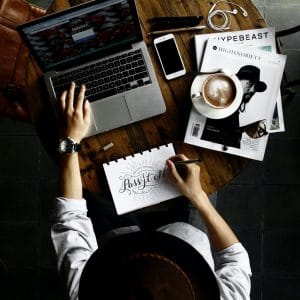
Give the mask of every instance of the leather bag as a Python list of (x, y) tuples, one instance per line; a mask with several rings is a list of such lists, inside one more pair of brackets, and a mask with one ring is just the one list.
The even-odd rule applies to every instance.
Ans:
[(26, 70), (29, 57), (29, 50), (22, 40), (20, 34), (16, 31), (17, 26), (21, 24), (42, 16), (46, 13), (46, 11), (38, 7), (21, 0), (0, 0), (0, 85), (0, 115), (6, 116), (24, 121), (30, 122), (31, 120), (29, 112), (25, 102), (26, 98), (25, 88), (26, 80)]

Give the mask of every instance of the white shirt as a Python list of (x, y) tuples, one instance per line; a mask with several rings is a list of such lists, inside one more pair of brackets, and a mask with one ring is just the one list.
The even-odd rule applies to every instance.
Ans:
[[(86, 200), (57, 198), (56, 207), (55, 220), (51, 230), (51, 235), (58, 260), (58, 270), (66, 282), (69, 296), (71, 300), (78, 300), (79, 283), (82, 271), (86, 263), (90, 257), (98, 248), (97, 242), (91, 221), (87, 214)], [(200, 230), (186, 223), (180, 222), (166, 225), (156, 230), (173, 235), (185, 241), (195, 248), (200, 253), (210, 266), (217, 280), (222, 300), (246, 300), (250, 299), (250, 294), (251, 280), (250, 282), (251, 271), (249, 259), (247, 252), (241, 243), (237, 243), (221, 251), (212, 254), (209, 240), (206, 234)], [(140, 230), (137, 226), (115, 229), (111, 234), (119, 234), (131, 232)]]

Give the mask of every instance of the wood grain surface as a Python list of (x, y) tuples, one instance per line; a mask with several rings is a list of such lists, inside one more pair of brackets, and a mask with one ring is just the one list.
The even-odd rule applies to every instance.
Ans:
[[(193, 38), (194, 34), (215, 32), (209, 28), (199, 31), (174, 33), (187, 70), (187, 75), (183, 77), (169, 81), (165, 80), (153, 47), (153, 37), (147, 34), (150, 30), (150, 18), (160, 16), (178, 16), (201, 15), (205, 18), (200, 22), (205, 26), (208, 11), (216, 1), (200, 0), (137, 0), (136, 4), (144, 39), (147, 45), (167, 108), (166, 113), (159, 116), (88, 138), (82, 141), (83, 150), (80, 155), (80, 165), (83, 183), (85, 188), (92, 192), (107, 193), (108, 189), (103, 170), (102, 164), (108, 161), (121, 158), (128, 155), (167, 143), (173, 142), (177, 153), (184, 153), (192, 159), (200, 157), (202, 160), (201, 165), (201, 182), (204, 189), (208, 194), (218, 190), (241, 172), (248, 165), (249, 160), (235, 156), (188, 145), (183, 143), (184, 135), (191, 106), (191, 102), (189, 94), (191, 83), (193, 79), (192, 73), (196, 71)], [(55, 118), (48, 101), (46, 92), (42, 88), (40, 81), (41, 73), (32, 58), (27, 71), (29, 95), (28, 101), (31, 108), (32, 117), (45, 146), (55, 157), (55, 148), (57, 144), (57, 128)], [(239, 0), (234, 2), (245, 8), (249, 15), (246, 19), (241, 13), (231, 18), (231, 31), (236, 30), (266, 27), (265, 21), (250, 0)], [(49, 9), (49, 13), (85, 2), (76, 0), (55, 0)], [(111, 141), (115, 146), (105, 152), (100, 149)], [(230, 9), (236, 8), (224, 3), (220, 3), (217, 8)]]

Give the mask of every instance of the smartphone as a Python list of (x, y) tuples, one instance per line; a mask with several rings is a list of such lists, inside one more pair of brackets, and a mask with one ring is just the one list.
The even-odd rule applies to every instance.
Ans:
[(183, 63), (178, 47), (176, 43), (175, 36), (172, 34), (168, 34), (154, 39), (154, 45), (165, 76), (167, 80), (173, 79), (182, 76), (187, 73)]

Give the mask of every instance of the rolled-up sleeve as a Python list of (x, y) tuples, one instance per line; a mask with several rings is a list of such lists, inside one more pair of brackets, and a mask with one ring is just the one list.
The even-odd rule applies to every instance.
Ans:
[(250, 300), (251, 279), (251, 271), (249, 258), (247, 252), (241, 243), (237, 243), (225, 249), (214, 254), (215, 260), (215, 271), (219, 287), (222, 300)]
[(58, 269), (63, 278), (66, 282), (68, 292), (70, 299), (77, 299), (78, 294), (79, 282), (81, 274), (86, 263), (92, 254), (98, 247), (92, 224), (90, 219), (87, 215), (86, 201), (83, 199), (80, 200), (76, 199), (56, 198), (56, 207), (54, 217), (54, 222), (51, 229), (51, 235), (54, 247), (57, 255), (58, 263)]

